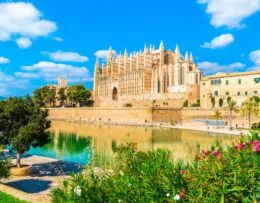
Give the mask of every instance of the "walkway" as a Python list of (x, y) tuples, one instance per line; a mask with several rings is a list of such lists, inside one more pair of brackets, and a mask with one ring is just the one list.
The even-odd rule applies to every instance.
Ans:
[[(82, 170), (84, 166), (76, 164), (63, 161), (60, 161), (43, 157), (27, 155), (22, 160), (22, 164), (32, 165), (32, 175), (24, 177), (12, 177), (0, 181), (4, 184), (0, 184), (0, 191), (2, 191), (12, 195), (20, 199), (28, 201), (34, 203), (47, 203), (51, 202), (50, 193), (50, 189), (59, 185), (63, 179), (67, 177), (72, 172), (78, 172)], [(15, 162), (15, 159), (12, 160)]]

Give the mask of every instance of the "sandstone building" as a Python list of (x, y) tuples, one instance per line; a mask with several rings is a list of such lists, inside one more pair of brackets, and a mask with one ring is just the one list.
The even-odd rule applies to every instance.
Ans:
[(217, 74), (202, 78), (201, 82), (200, 91), (200, 96), (201, 108), (211, 108), (212, 104), (211, 99), (214, 98), (215, 102), (215, 107), (221, 107), (219, 100), (223, 100), (223, 107), (227, 105), (227, 98), (230, 97), (240, 105), (246, 100), (250, 97), (255, 96), (260, 97), (260, 70), (256, 71), (233, 73), (217, 73)]
[(100, 66), (98, 58), (96, 62), (94, 74), (94, 91), (93, 89), (95, 104), (101, 104), (113, 102), (127, 102), (135, 100), (180, 100), (195, 99), (199, 98), (199, 86), (202, 74), (198, 69), (198, 67), (193, 61), (192, 54), (186, 53), (185, 57), (182, 56), (177, 45), (174, 52), (170, 50), (166, 50), (162, 42), (161, 43), (159, 49), (156, 50), (152, 44), (149, 49), (145, 46), (143, 51), (128, 55), (127, 51), (125, 51), (124, 55), (119, 55), (115, 58), (113, 54), (112, 48), (110, 48), (106, 65), (103, 64)]

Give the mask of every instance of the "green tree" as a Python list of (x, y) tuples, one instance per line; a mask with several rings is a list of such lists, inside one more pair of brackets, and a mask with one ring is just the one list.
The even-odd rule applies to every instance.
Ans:
[(42, 92), (42, 88), (40, 88), (35, 90), (34, 90), (33, 94), (33, 98), (34, 102), (40, 106), (41, 107), (45, 106), (45, 104)]
[(241, 113), (243, 116), (247, 116), (248, 118), (249, 126), (249, 130), (251, 127), (251, 122), (252, 116), (258, 116), (260, 112), (260, 108), (259, 106), (260, 104), (253, 98), (249, 98), (249, 99), (242, 103), (241, 108)]
[(227, 103), (229, 103), (232, 99), (230, 96), (227, 98)]
[(48, 92), (47, 97), (50, 107), (54, 107), (55, 106), (56, 98), (56, 87), (52, 86), (48, 87), (48, 89), (47, 94)]
[(55, 105), (56, 99), (56, 88), (53, 86), (45, 86), (35, 90), (33, 95), (33, 99), (38, 105), (42, 107), (45, 106), (53, 107)]
[(223, 101), (224, 103), (223, 98), (220, 98), (219, 101), (219, 107), (222, 107), (223, 105)]
[(256, 103), (260, 103), (260, 98), (257, 96), (253, 96), (252, 99), (255, 100)]
[(183, 107), (188, 107), (188, 100), (187, 100), (183, 103)]
[(220, 111), (217, 109), (215, 112), (214, 118), (217, 120), (217, 129), (218, 127), (218, 121), (222, 119), (223, 119), (223, 117)]
[(233, 112), (236, 113), (240, 112), (239, 111), (239, 107), (238, 107), (236, 102), (232, 100), (229, 102), (228, 103), (227, 109), (229, 112), (229, 118), (230, 128), (232, 131), (232, 116)]
[(66, 92), (66, 88), (60, 88), (58, 92), (58, 98), (62, 106), (63, 104), (64, 106), (64, 103), (67, 98)]
[(50, 121), (47, 120), (48, 112), (49, 111), (41, 109), (28, 95), (24, 98), (10, 98), (6, 101), (0, 103), (0, 145), (11, 145), (12, 149), (16, 151), (17, 155), (17, 167), (21, 167), (21, 155), (30, 149), (30, 147), (37, 147), (42, 146), (49, 142), (49, 133), (47, 130), (50, 126)]
[(68, 92), (67, 95), (72, 104), (75, 102), (78, 106), (78, 104), (80, 105), (87, 102), (91, 95), (89, 91), (82, 85), (72, 85), (72, 86), (68, 88)]
[(212, 108), (216, 107), (215, 106), (215, 97), (211, 97), (211, 100)]

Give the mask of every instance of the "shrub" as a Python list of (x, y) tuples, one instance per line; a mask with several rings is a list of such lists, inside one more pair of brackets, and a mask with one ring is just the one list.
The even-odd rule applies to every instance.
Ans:
[(197, 162), (195, 162), (190, 166), (189, 166), (185, 175), (185, 179), (188, 181), (187, 188), (187, 199), (192, 202), (249, 202), (259, 200), (259, 180), (260, 176), (258, 168), (259, 168), (259, 152), (254, 152), (254, 144), (251, 142), (240, 142), (235, 146), (229, 147), (226, 151), (218, 150), (214, 152), (204, 151), (201, 155), (197, 157)]
[(0, 147), (0, 179), (3, 178), (5, 178), (9, 176), (9, 171), (11, 164), (10, 160), (8, 159), (3, 159), (2, 156), (3, 158), (2, 153), (2, 147)]
[(117, 152), (116, 163), (111, 171), (103, 171), (95, 174), (92, 168), (87, 168), (85, 172), (83, 173), (73, 175), (71, 180), (65, 180), (60, 188), (53, 189), (51, 193), (53, 202), (59, 203), (68, 202), (94, 202), (98, 203), (109, 202), (156, 202), (173, 202), (173, 199), (176, 193), (180, 193), (185, 184), (184, 179), (180, 173), (181, 167), (180, 163), (175, 165), (172, 161), (171, 153), (168, 151), (160, 149), (156, 151), (143, 152), (137, 151), (135, 144), (127, 144), (129, 145), (118, 147)]
[(256, 123), (253, 123), (251, 129), (254, 130), (260, 130), (260, 122)]
[(197, 99), (196, 103), (197, 107), (200, 107), (200, 99)]
[(260, 148), (259, 134), (252, 134), (250, 140), (243, 138), (235, 145), (229, 147), (225, 151), (221, 149), (209, 151), (204, 151), (192, 162), (186, 165), (173, 162), (171, 153), (166, 150), (159, 149), (155, 151), (142, 152), (138, 151), (135, 144), (127, 144), (116, 149), (116, 160), (114, 165), (108, 170), (105, 169), (94, 172), (94, 167), (88, 166), (84, 172), (73, 175), (70, 179), (66, 179), (60, 187), (51, 190), (52, 201), (55, 203), (72, 202), (78, 203), (83, 202), (94, 202), (98, 203), (105, 202), (175, 202), (179, 199), (179, 202), (256, 202), (260, 200), (259, 190), (260, 186), (259, 160)]
[(186, 100), (183, 105), (183, 107), (188, 107), (188, 100)]

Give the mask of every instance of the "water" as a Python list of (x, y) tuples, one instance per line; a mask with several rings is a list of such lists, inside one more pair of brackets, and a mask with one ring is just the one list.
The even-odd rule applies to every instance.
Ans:
[(197, 153), (201, 152), (202, 149), (210, 149), (212, 145), (224, 147), (237, 139), (238, 136), (224, 135), (213, 133), (175, 129), (164, 129), (144, 127), (124, 126), (116, 126), (96, 125), (64, 122), (58, 121), (54, 121), (50, 130), (51, 132), (51, 142), (43, 147), (29, 150), (28, 154), (43, 156), (77, 163), (85, 164), (89, 163), (91, 159), (94, 159), (96, 165), (106, 162), (110, 162), (112, 160), (116, 146), (128, 142), (132, 142), (137, 143), (138, 149), (145, 151), (160, 148), (168, 149), (172, 151), (174, 160), (179, 160), (186, 161), (193, 160)]

